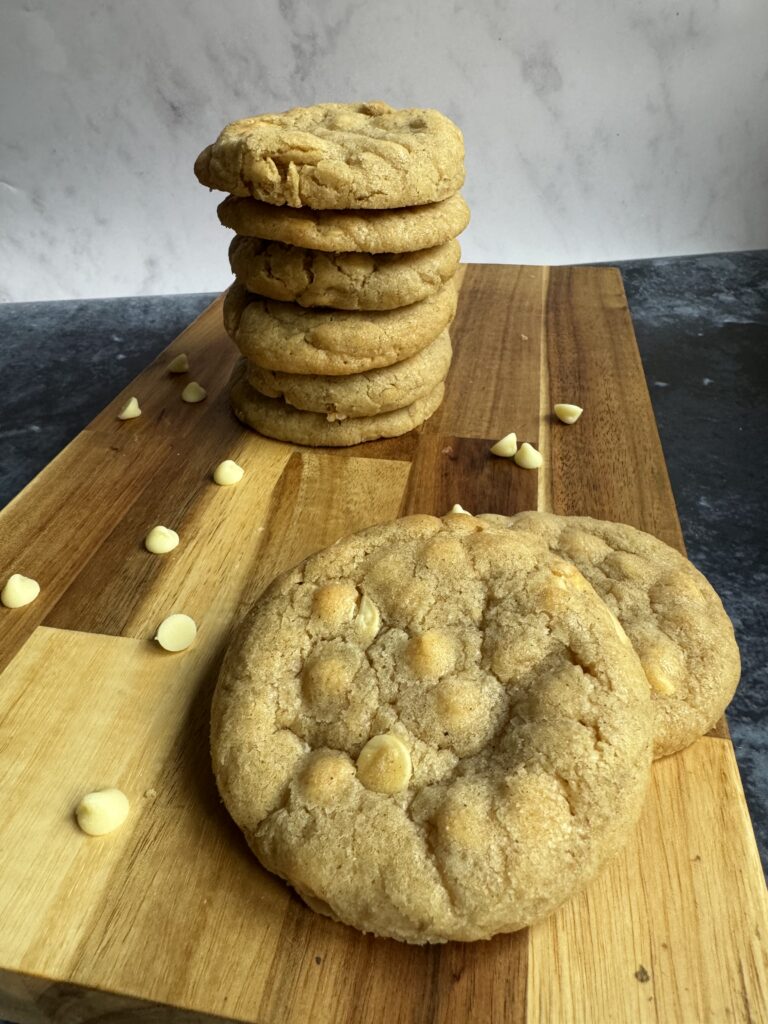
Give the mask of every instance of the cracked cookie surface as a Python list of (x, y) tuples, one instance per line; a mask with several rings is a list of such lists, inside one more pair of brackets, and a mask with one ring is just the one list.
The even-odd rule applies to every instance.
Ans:
[(479, 518), (502, 527), (536, 534), (555, 554), (574, 563), (617, 617), (638, 654), (650, 685), (654, 711), (654, 757), (675, 753), (709, 731), (721, 717), (739, 681), (740, 659), (732, 625), (716, 592), (694, 565), (677, 551), (651, 535), (627, 525), (583, 517), (563, 517), (541, 512), (526, 512), (510, 517), (484, 515)]
[(464, 138), (456, 125), (435, 109), (395, 109), (385, 103), (376, 101), (356, 104), (328, 103), (242, 119), (225, 126), (218, 139), (197, 157), (194, 171), (201, 184), (239, 196), (251, 196), (275, 205), (321, 209), (387, 209), (436, 202), (456, 193), (464, 181)]
[(423, 349), (447, 327), (456, 312), (457, 292), (452, 279), (431, 295), (408, 306), (386, 311), (346, 311), (305, 309), (295, 304), (263, 299), (250, 293), (236, 281), (226, 293), (223, 308), (225, 329), (245, 357), (262, 368), (291, 373), (331, 375), (346, 375), (396, 363)]
[(571, 565), (552, 556), (543, 542), (527, 533), (495, 530), (468, 514), (443, 517), (411, 516), (344, 539), (276, 579), (244, 620), (227, 653), (213, 700), (211, 737), (213, 765), (222, 798), (264, 866), (288, 880), (312, 908), (365, 931), (416, 943), (479, 939), (526, 926), (550, 912), (585, 884), (623, 844), (638, 816), (650, 775), (651, 723), (649, 691), (638, 660), (600, 599)]
[(282, 398), (291, 406), (308, 412), (321, 413), (330, 419), (371, 416), (401, 408), (425, 396), (446, 378), (450, 366), (452, 351), (449, 332), (446, 328), (433, 342), (414, 355), (393, 365), (346, 376), (324, 376), (282, 373), (264, 369), (250, 362), (246, 366), (246, 377), (251, 386), (264, 395), (273, 398)]
[(402, 209), (355, 211), (317, 211), (306, 208), (277, 207), (254, 199), (229, 196), (217, 207), (220, 223), (241, 235), (258, 237), (310, 249), (327, 252), (395, 253), (415, 251), (442, 244), (459, 235), (468, 225), (470, 218), (469, 208), (461, 195), (456, 194), (440, 202)]
[(381, 438), (399, 436), (421, 425), (437, 410), (444, 397), (444, 387), (441, 381), (425, 394), (408, 404), (386, 412), (353, 418), (330, 419), (324, 414), (299, 410), (279, 398), (270, 398), (261, 394), (247, 382), (245, 367), (241, 365), (235, 369), (230, 397), (233, 410), (242, 423), (269, 437), (301, 445), (341, 447)]
[(347, 310), (388, 310), (411, 304), (425, 298), (439, 289), (456, 273), (460, 258), (460, 245), (454, 240), (425, 250), (399, 254), (371, 254), (348, 252), (325, 253), (245, 236), (236, 236), (230, 245), (229, 254), (231, 269), (240, 283), (252, 293), (281, 301), (295, 302), (304, 307), (330, 307)]

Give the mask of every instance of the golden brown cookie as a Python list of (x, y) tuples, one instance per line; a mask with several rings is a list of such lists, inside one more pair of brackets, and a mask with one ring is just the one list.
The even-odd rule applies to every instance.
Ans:
[(295, 304), (263, 299), (250, 293), (237, 282), (226, 293), (223, 310), (225, 328), (244, 356), (250, 361), (262, 367), (288, 373), (342, 375), (357, 373), (398, 362), (423, 349), (447, 327), (455, 313), (458, 293), (451, 279), (436, 292), (419, 302), (397, 309), (385, 311), (345, 311), (305, 309)]
[(404, 254), (325, 253), (245, 236), (236, 236), (230, 245), (229, 254), (231, 269), (240, 283), (252, 293), (280, 301), (295, 302), (304, 307), (329, 307), (348, 310), (389, 310), (414, 303), (435, 292), (455, 274), (460, 261), (460, 245), (455, 239), (430, 249)]
[(214, 771), (224, 802), (263, 865), (288, 880), (312, 908), (363, 930), (413, 943), (481, 939), (519, 929), (545, 916), (586, 884), (625, 841), (638, 817), (649, 779), (651, 726), (649, 691), (636, 654), (616, 630), (606, 607), (571, 564), (553, 557), (540, 539), (521, 532), (494, 530), (467, 514), (444, 517), (413, 516), (346, 538), (275, 580), (245, 620), (226, 654), (213, 702), (211, 743)]
[(282, 399), (295, 408), (324, 415), (330, 420), (371, 416), (404, 407), (425, 396), (444, 380), (448, 372), (452, 352), (449, 333), (446, 329), (434, 341), (413, 356), (393, 365), (346, 376), (321, 376), (281, 373), (265, 369), (249, 363), (246, 367), (246, 377), (249, 384), (265, 396)]
[(532, 533), (547, 543), (552, 552), (576, 565), (616, 616), (638, 654), (650, 684), (654, 711), (654, 757), (660, 757), (682, 749), (714, 727), (732, 698), (740, 676), (740, 658), (733, 627), (715, 590), (689, 560), (657, 538), (627, 525), (582, 517), (564, 517), (538, 512), (525, 512), (513, 517), (481, 516), (483, 520), (517, 531)]
[(401, 209), (353, 211), (318, 211), (307, 208), (278, 207), (250, 198), (228, 196), (217, 208), (221, 223), (239, 234), (277, 241), (300, 247), (327, 252), (395, 253), (415, 251), (443, 244), (458, 235), (467, 227), (470, 217), (469, 209), (462, 196), (456, 194), (440, 202)]
[(437, 202), (457, 192), (464, 180), (464, 150), (462, 134), (456, 125), (436, 110), (395, 109), (380, 101), (354, 104), (328, 103), (242, 119), (226, 126), (216, 141), (199, 155), (194, 170), (201, 184), (239, 196), (250, 196), (274, 204), (321, 209), (386, 209)]
[(444, 394), (444, 386), (440, 382), (430, 391), (406, 406), (373, 415), (354, 418), (329, 419), (326, 414), (302, 411), (277, 398), (265, 397), (246, 382), (242, 369), (235, 376), (231, 392), (231, 404), (236, 416), (246, 425), (269, 437), (301, 445), (341, 447), (381, 438), (399, 436), (419, 426), (429, 418), (441, 404)]

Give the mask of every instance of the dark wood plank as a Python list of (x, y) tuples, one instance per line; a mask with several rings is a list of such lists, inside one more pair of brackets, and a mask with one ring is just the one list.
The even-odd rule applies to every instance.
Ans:
[(539, 431), (539, 387), (543, 326), (543, 300), (547, 268), (486, 265), (469, 265), (461, 289), (456, 319), (450, 328), (455, 355), (447, 380), (445, 402), (424, 427), (426, 433), (471, 438), (498, 438), (514, 429), (522, 440), (536, 441)]
[(424, 513), (443, 516), (456, 502), (472, 513), (489, 513), (512, 514), (537, 507), (537, 473), (520, 469), (509, 459), (495, 457), (489, 453), (494, 440), (423, 434), (420, 439), (412, 466), (401, 514)]
[[(541, 411), (549, 417), (550, 474), (553, 511), (561, 514), (578, 514), (624, 522), (638, 527), (683, 550), (684, 545), (661, 446), (619, 271), (592, 267), (563, 267), (551, 269), (546, 301), (546, 347), (549, 394), (548, 408)], [(561, 424), (550, 412), (556, 402), (572, 402), (585, 408), (582, 416), (572, 427)]]

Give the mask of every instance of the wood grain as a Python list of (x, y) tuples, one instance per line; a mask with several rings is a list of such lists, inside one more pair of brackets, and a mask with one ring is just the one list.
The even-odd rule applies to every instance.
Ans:
[[(626, 343), (632, 328), (619, 271), (610, 268), (566, 267), (552, 269), (549, 276), (546, 337), (547, 369), (550, 400), (545, 414), (550, 424), (548, 457), (553, 510), (560, 514), (579, 514), (625, 522), (648, 531), (684, 551), (676, 510), (637, 347)], [(551, 413), (555, 402), (573, 402), (586, 410), (574, 426), (565, 427)]]
[[(765, 888), (730, 742), (714, 736), (655, 766), (652, 791), (635, 836), (595, 884), (532, 929), (482, 943), (417, 949), (362, 935), (310, 912), (281, 881), (261, 870), (219, 802), (208, 762), (208, 703), (232, 625), (277, 573), (347, 533), (410, 511), (442, 513), (456, 501), (472, 510), (509, 512), (535, 507), (625, 519), (681, 547), (682, 539), (619, 275), (603, 268), (467, 267), (453, 334), (455, 356), (444, 406), (419, 433), (344, 450), (306, 450), (244, 433), (227, 409), (226, 383), (236, 354), (222, 332), (218, 301), (142, 374), (0, 517), (0, 575), (19, 570), (41, 580), (41, 597), (24, 611), (0, 610), (0, 968), (0, 1014), (21, 1021), (301, 1021), (506, 1022), (754, 1021), (766, 1019)], [(84, 790), (118, 785), (131, 796), (132, 813), (121, 831), (96, 841), (78, 832), (71, 811)], [(193, 648), (168, 656), (150, 641), (158, 621), (172, 609), (193, 613), (201, 628)], [(546, 464), (537, 474), (488, 454), (492, 441), (512, 429), (541, 448)], [(183, 383), (164, 368), (182, 350), (210, 395), (199, 407), (180, 402)], [(142, 549), (143, 536), (157, 522), (178, 529), (182, 544), (170, 555), (156, 558)], [(238, 459), (247, 475), (235, 489), (213, 486), (210, 469), (226, 456)], [(553, 403), (576, 400), (586, 411), (573, 428), (552, 419)], [(145, 415), (123, 424), (114, 418), (122, 400), (138, 395)]]

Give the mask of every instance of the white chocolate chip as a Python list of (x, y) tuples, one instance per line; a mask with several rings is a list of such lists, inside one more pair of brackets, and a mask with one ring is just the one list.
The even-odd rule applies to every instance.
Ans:
[(213, 479), (216, 484), (223, 486), (230, 486), (238, 483), (244, 477), (244, 469), (232, 460), (228, 459), (221, 462), (215, 469), (213, 475)]
[(361, 598), (357, 614), (354, 623), (354, 628), (362, 640), (369, 642), (373, 640), (378, 633), (380, 628), (380, 613), (378, 608), (370, 598), (364, 593)]
[(552, 573), (557, 579), (561, 579), (565, 578), (575, 589), (583, 591), (590, 591), (591, 588), (588, 582), (574, 564), (566, 561), (556, 560), (552, 566)]
[(626, 646), (631, 646), (631, 642), (624, 629), (621, 623), (615, 614), (611, 609), (608, 609), (609, 616), (614, 630), (621, 641)]
[(181, 353), (174, 358), (168, 365), (167, 368), (168, 372), (174, 374), (189, 372), (189, 361), (186, 353)]
[(409, 750), (400, 738), (392, 734), (380, 734), (370, 739), (361, 750), (357, 760), (357, 776), (362, 785), (374, 792), (390, 794), (400, 791), (408, 785), (412, 772), (412, 764)]
[(490, 452), (495, 455), (502, 457), (513, 457), (518, 449), (516, 433), (512, 432), (503, 437), (490, 448)]
[(160, 625), (154, 638), (164, 650), (171, 652), (178, 652), (184, 650), (190, 646), (196, 637), (197, 627), (193, 619), (188, 615), (181, 613), (176, 613), (167, 617)]
[(82, 798), (76, 809), (76, 816), (79, 827), (90, 836), (99, 836), (107, 834), (115, 830), (121, 826), (128, 816), (130, 805), (127, 797), (121, 790), (113, 788), (92, 792)]
[(514, 456), (514, 462), (523, 469), (538, 469), (543, 463), (543, 458), (541, 454), (527, 442), (523, 442)]
[(28, 577), (16, 573), (10, 576), (0, 594), (0, 601), (6, 608), (13, 609), (23, 607), (29, 604), (36, 599), (40, 592), (40, 586), (38, 582)]
[(642, 667), (653, 691), (663, 696), (672, 696), (676, 691), (675, 685), (653, 655), (641, 655), (641, 661)]
[(471, 513), (467, 511), (459, 504), (454, 504), (450, 510), (448, 514), (458, 514), (471, 515)]
[(566, 403), (558, 403), (554, 405), (554, 412), (559, 420), (566, 424), (573, 424), (578, 420), (584, 410), (577, 405)]
[(127, 420), (139, 417), (141, 414), (141, 410), (138, 401), (136, 397), (131, 397), (118, 414), (117, 417), (120, 420)]
[(185, 402), (192, 404), (198, 403), (204, 400), (207, 396), (207, 392), (197, 381), (191, 381), (186, 385), (181, 394), (181, 398)]
[(179, 544), (179, 537), (178, 533), (161, 525), (152, 528), (145, 538), (145, 546), (148, 551), (155, 554), (165, 554), (175, 549)]

